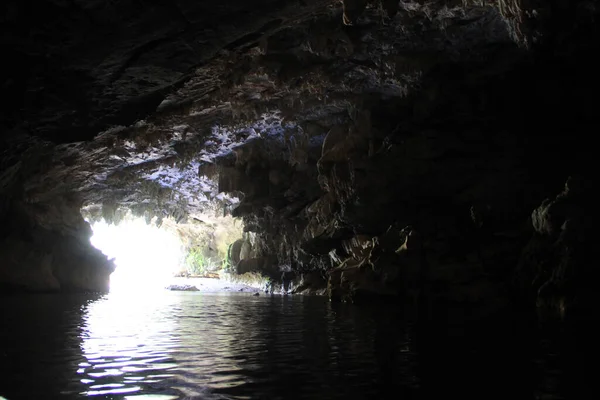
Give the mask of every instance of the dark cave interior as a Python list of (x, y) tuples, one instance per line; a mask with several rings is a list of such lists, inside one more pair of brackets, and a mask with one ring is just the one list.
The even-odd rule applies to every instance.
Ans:
[(597, 299), (593, 285), (599, 277), (591, 241), (596, 154), (593, 127), (598, 125), (595, 95), (600, 89), (598, 3), (591, 0), (346, 0), (162, 1), (7, 0), (0, 7), (3, 54), (2, 92), (5, 100), (0, 121), (0, 287), (3, 292), (106, 292), (114, 264), (90, 244), (91, 229), (83, 216), (115, 222), (124, 211), (145, 218), (190, 223), (202, 213), (238, 217), (254, 241), (240, 256), (242, 242), (231, 257), (237, 273), (256, 272), (270, 279), (293, 283), (296, 293), (321, 294), (345, 303), (438, 304), (477, 308), (481, 320), (507, 309), (528, 310), (534, 318), (578, 323), (595, 319)]

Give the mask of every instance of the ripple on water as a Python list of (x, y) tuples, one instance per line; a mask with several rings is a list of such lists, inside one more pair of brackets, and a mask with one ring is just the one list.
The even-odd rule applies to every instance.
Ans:
[[(511, 357), (500, 350), (482, 354), (467, 351), (470, 339), (453, 338), (446, 352), (417, 352), (412, 325), (405, 322), (398, 310), (387, 310), (332, 304), (321, 298), (294, 296), (255, 297), (250, 294), (167, 293), (163, 295), (137, 293), (136, 297), (106, 295), (94, 298), (82, 296), (46, 296), (9, 299), (1, 303), (1, 310), (14, 329), (0, 329), (0, 340), (5, 346), (2, 353), (0, 394), (13, 394), (13, 398), (50, 398), (49, 393), (69, 397), (83, 397), (141, 399), (242, 399), (317, 398), (338, 399), (380, 397), (392, 392), (405, 399), (430, 398), (431, 394), (476, 393), (488, 398), (499, 398), (503, 390), (514, 398), (532, 398), (516, 384), (530, 379), (534, 388), (536, 383), (521, 372), (525, 370), (515, 358), (508, 367), (500, 364)], [(500, 340), (496, 346), (509, 349)]]

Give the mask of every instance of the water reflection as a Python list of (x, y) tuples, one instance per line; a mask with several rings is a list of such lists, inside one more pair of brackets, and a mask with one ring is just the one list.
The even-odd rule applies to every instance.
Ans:
[(100, 297), (52, 295), (5, 298), (0, 303), (2, 322), (0, 328), (0, 395), (11, 399), (83, 398), (138, 399), (311, 399), (386, 398), (390, 395), (409, 400), (447, 397), (499, 399), (560, 399), (566, 384), (560, 385), (560, 359), (549, 353), (533, 362), (537, 348), (534, 341), (524, 340), (520, 326), (496, 316), (494, 320), (452, 327), (430, 321), (423, 325), (409, 323), (401, 310), (394, 307), (361, 307), (330, 303), (322, 298), (294, 296), (255, 296), (239, 294), (166, 293), (162, 295), (140, 292), (133, 297), (116, 293)]
[[(177, 398), (310, 398), (314, 397), (341, 398), (354, 397), (358, 390), (363, 395), (381, 395), (388, 386), (414, 388), (416, 383), (408, 343), (410, 339), (396, 322), (384, 322), (369, 310), (332, 304), (321, 298), (291, 297), (260, 297), (233, 295), (170, 294), (163, 296), (116, 297), (112, 294), (86, 305), (81, 329), (82, 349), (85, 360), (78, 365), (79, 382), (86, 387), (80, 393), (90, 396), (107, 395), (124, 395), (127, 399), (146, 394), (159, 394)], [(400, 346), (405, 356), (389, 357), (397, 352), (395, 346)], [(383, 338), (394, 330), (391, 341)], [(403, 375), (394, 377), (394, 371), (400, 371)]]
[(86, 361), (79, 364), (77, 373), (81, 375), (80, 381), (89, 388), (81, 394), (95, 395), (133, 393), (141, 391), (146, 386), (173, 376), (168, 371), (178, 366), (170, 354), (178, 343), (175, 333), (177, 329), (177, 319), (172, 316), (173, 311), (179, 309), (178, 303), (181, 298), (176, 296), (164, 296), (151, 293), (139, 293), (134, 297), (116, 292), (86, 306), (81, 333), (82, 351)]
[(81, 352), (80, 324), (84, 315), (86, 302), (96, 300), (98, 296), (62, 295), (43, 294), (39, 295), (8, 296), (0, 298), (0, 377), (0, 395), (10, 400), (23, 399), (68, 398), (82, 390), (80, 384), (76, 377), (80, 362), (86, 362)]

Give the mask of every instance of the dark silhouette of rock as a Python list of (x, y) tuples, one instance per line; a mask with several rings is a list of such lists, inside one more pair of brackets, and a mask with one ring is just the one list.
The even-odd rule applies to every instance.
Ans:
[(364, 11), (367, 5), (368, 1), (366, 0), (343, 0), (343, 21), (345, 25), (353, 25), (360, 16)]

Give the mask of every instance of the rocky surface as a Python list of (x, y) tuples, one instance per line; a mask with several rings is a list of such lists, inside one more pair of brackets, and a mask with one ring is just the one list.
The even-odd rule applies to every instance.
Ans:
[(257, 293), (260, 288), (260, 284), (257, 282), (250, 284), (234, 281), (232, 280), (230, 276), (223, 274), (222, 278), (173, 278), (171, 284), (166, 287), (166, 289), (174, 291), (196, 291), (204, 293), (217, 293), (230, 292), (253, 293)]
[(52, 291), (59, 290), (80, 291), (108, 291), (110, 274), (114, 271), (115, 265), (98, 250), (92, 247), (89, 242), (92, 232), (89, 226), (83, 219), (79, 211), (82, 202), (70, 197), (61, 197), (51, 203), (39, 204), (29, 204), (25, 202), (12, 200), (4, 203), (0, 232), (0, 285), (9, 289), (19, 289), (31, 291)]
[(566, 183), (564, 189), (553, 199), (547, 198), (533, 212), (531, 218), (534, 231), (533, 235), (523, 251), (517, 272), (516, 279), (523, 292), (527, 293), (534, 289), (537, 294), (536, 301), (540, 311), (565, 318), (569, 314), (580, 314), (588, 310), (589, 306), (595, 304), (593, 291), (589, 290), (591, 284), (600, 274), (590, 261), (595, 259), (590, 235), (593, 229), (594, 213), (592, 204), (596, 203), (596, 196), (589, 182), (571, 178)]
[(174, 284), (166, 287), (165, 289), (172, 291), (199, 291), (199, 290), (196, 286), (192, 285), (178, 285)]
[[(11, 204), (26, 204), (30, 218), (75, 192), (88, 213), (113, 220), (125, 209), (148, 218), (169, 216), (183, 222), (204, 211), (242, 217), (248, 237), (233, 247), (237, 272), (260, 271), (282, 286), (327, 293), (334, 299), (349, 301), (383, 297), (411, 301), (423, 295), (436, 301), (500, 306), (515, 296), (531, 304), (553, 304), (554, 309), (579, 308), (594, 297), (580, 293), (580, 284), (596, 276), (583, 260), (588, 253), (591, 224), (585, 222), (589, 198), (591, 186), (594, 154), (588, 135), (597, 124), (593, 100), (598, 88), (598, 7), (594, 1), (471, 0), (407, 1), (322, 0), (233, 2), (149, 1), (93, 2), (54, 0), (37, 10), (11, 0), (4, 6), (3, 43), (9, 55), (3, 90), (15, 100), (4, 110), (1, 187), (4, 222), (21, 226)], [(23, 259), (16, 246), (7, 245), (7, 257)], [(34, 271), (47, 271), (45, 258), (36, 257)], [(11, 277), (16, 265), (1, 267)], [(554, 199), (568, 180), (568, 190)]]

